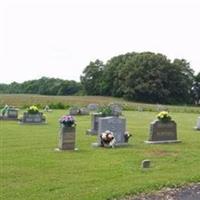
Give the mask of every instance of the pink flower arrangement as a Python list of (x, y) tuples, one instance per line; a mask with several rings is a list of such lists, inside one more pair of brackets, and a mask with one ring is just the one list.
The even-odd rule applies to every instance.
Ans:
[(70, 127), (75, 126), (75, 118), (73, 116), (69, 115), (67, 115), (63, 116), (59, 121), (61, 125), (62, 123), (65, 127), (66, 126)]

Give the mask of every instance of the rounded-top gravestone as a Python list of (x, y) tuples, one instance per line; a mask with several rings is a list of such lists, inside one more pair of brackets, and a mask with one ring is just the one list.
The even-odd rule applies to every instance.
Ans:
[(110, 105), (109, 103), (109, 106), (112, 111), (112, 115), (115, 116), (120, 116), (122, 113), (122, 106), (119, 104), (115, 103), (111, 103)]

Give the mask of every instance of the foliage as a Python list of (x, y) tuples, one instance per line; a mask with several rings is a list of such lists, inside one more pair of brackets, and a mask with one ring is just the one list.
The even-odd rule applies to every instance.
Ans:
[(66, 116), (62, 116), (62, 117), (59, 121), (61, 125), (62, 123), (62, 125), (70, 127), (75, 126), (75, 118), (73, 116), (69, 115), (64, 115)]
[(38, 107), (33, 105), (34, 106), (30, 106), (27, 111), (29, 114), (35, 114), (39, 113), (39, 111)]
[(103, 76), (104, 66), (103, 62), (97, 59), (95, 62), (90, 62), (88, 66), (84, 69), (83, 74), (80, 78), (81, 78), (81, 82), (86, 92), (86, 94), (93, 95), (100, 95), (101, 93), (102, 87), (101, 89), (102, 85)]
[(32, 80), (26, 81), (22, 83), (13, 82), (10, 84), (0, 84), (0, 93), (18, 93), (33, 94), (52, 95), (73, 95), (81, 91), (81, 84), (75, 81), (64, 80), (60, 79), (44, 77), (43, 77), (37, 80)]
[(192, 93), (193, 99), (196, 105), (200, 105), (200, 72), (195, 76), (192, 89)]
[(162, 121), (163, 122), (167, 122), (171, 120), (171, 117), (167, 111), (164, 111), (160, 112), (157, 116), (158, 120)]
[(191, 92), (192, 86), (194, 80), (193, 71), (187, 61), (183, 59), (174, 59), (174, 61), (169, 60), (165, 55), (152, 53), (153, 52), (145, 52), (139, 53), (133, 52), (111, 58), (105, 65), (101, 61), (95, 62), (91, 62), (85, 69), (81, 78), (81, 82), (88, 95), (104, 95), (109, 96), (122, 97), (129, 100), (133, 100), (141, 102), (176, 104), (187, 104), (194, 103)]
[[(151, 104), (134, 102), (125, 100), (121, 98), (112, 97), (98, 96), (66, 96), (68, 97), (60, 96), (50, 96), (34, 95), (4, 94), (0, 94), (0, 107), (3, 108), (5, 104), (12, 105), (16, 107), (25, 109), (32, 105), (36, 105), (39, 109), (43, 108), (47, 105), (52, 105), (51, 109), (56, 109), (57, 105), (63, 104), (65, 106), (64, 110), (74, 105), (76, 105), (79, 107), (85, 107), (89, 104), (94, 103), (94, 102), (100, 105), (107, 105), (112, 102), (116, 102), (123, 106), (123, 110), (132, 111), (137, 111), (144, 112), (142, 111), (158, 112), (158, 106), (155, 104)], [(186, 106), (164, 105), (160, 105), (162, 109), (159, 110), (167, 110), (171, 112), (193, 113), (199, 113), (200, 115), (200, 110), (198, 106), (190, 106), (184, 105)]]
[(108, 116), (112, 116), (112, 110), (110, 106), (104, 106), (106, 105), (102, 106), (99, 107), (97, 112), (101, 114), (103, 117)]

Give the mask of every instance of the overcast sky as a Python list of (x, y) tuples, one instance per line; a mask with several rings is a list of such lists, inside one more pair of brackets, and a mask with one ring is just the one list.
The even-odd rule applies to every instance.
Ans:
[(80, 75), (89, 62), (98, 58), (105, 62), (112, 57), (121, 54), (134, 51), (138, 52), (147, 51), (151, 51), (157, 53), (162, 53), (172, 60), (175, 58), (183, 58), (190, 62), (191, 67), (198, 73), (200, 70), (200, 0), (4, 0), (0, 0), (0, 83), (9, 83), (13, 81), (21, 82), (27, 80), (39, 78), (43, 76), (60, 78), (79, 81)]

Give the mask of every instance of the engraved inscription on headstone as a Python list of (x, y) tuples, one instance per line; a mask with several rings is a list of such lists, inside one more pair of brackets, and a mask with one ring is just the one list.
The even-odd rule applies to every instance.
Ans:
[(21, 121), (21, 123), (25, 123), (36, 124), (41, 124), (45, 122), (45, 118), (43, 118), (43, 113), (31, 114), (25, 112), (23, 115), (23, 117)]
[(177, 140), (177, 130), (176, 123), (174, 121), (164, 122), (158, 120), (154, 120), (150, 125), (150, 131), (149, 140), (145, 142), (150, 143), (155, 143), (176, 142), (181, 142)]

